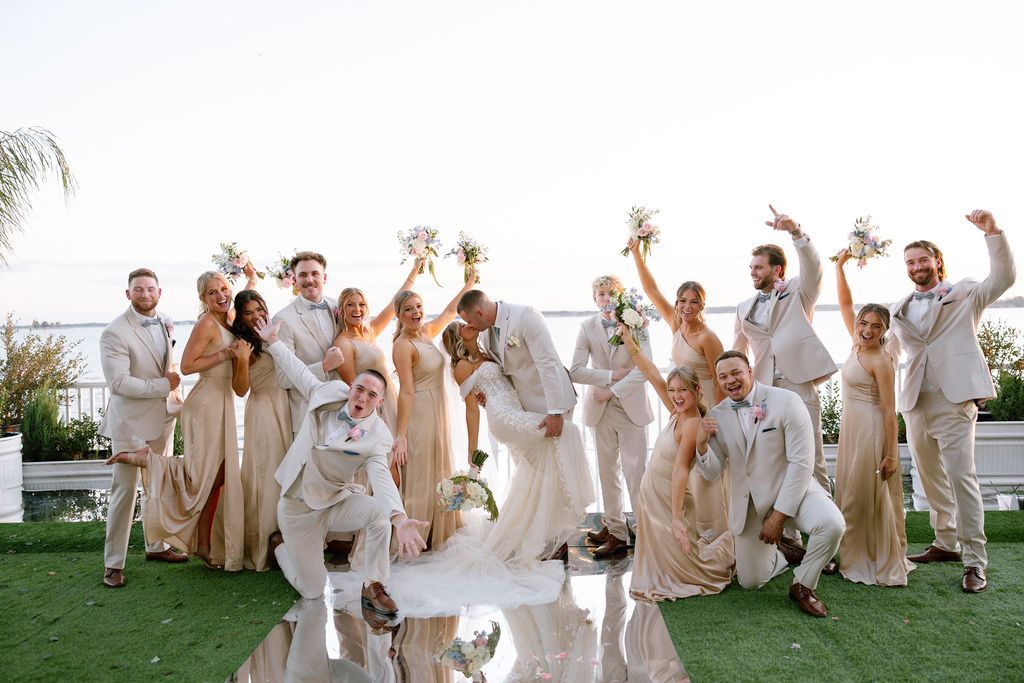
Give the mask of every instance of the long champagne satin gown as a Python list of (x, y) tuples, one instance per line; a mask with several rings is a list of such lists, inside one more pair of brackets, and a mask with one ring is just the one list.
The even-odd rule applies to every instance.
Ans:
[(861, 364), (856, 348), (841, 369), (843, 403), (837, 459), (835, 501), (846, 521), (846, 531), (839, 546), (840, 572), (847, 580), (873, 585), (906, 586), (908, 572), (916, 567), (906, 559), (907, 544), (904, 520), (902, 482), (899, 470), (884, 482), (876, 472), (881, 462), (884, 442), (884, 426), (877, 382)]
[[(638, 525), (630, 593), (635, 598), (657, 601), (720, 593), (731, 581), (734, 572), (735, 558), (734, 540), (727, 521), (727, 499), (722, 488), (708, 489), (717, 492), (698, 498), (693, 493), (696, 483), (703, 478), (698, 469), (691, 464), (684, 500), (684, 518), (691, 551), (685, 552), (672, 535), (672, 473), (678, 449), (673, 432), (677, 419), (674, 415), (657, 439), (641, 484), (640, 503), (636, 512)], [(696, 522), (698, 517), (721, 519), (715, 528), (700, 530)]]
[(449, 419), (446, 401), (444, 376), (445, 366), (443, 354), (431, 343), (414, 339), (413, 343), (418, 353), (418, 361), (412, 370), (415, 390), (407, 433), (407, 463), (401, 470), (401, 493), (407, 516), (411, 518), (429, 522), (431, 527), (420, 533), (432, 548), (439, 548), (461, 525), (461, 518), (458, 512), (446, 512), (438, 505), (436, 487), (440, 482), (453, 474)]
[(292, 441), (291, 417), (287, 392), (278, 385), (273, 358), (265, 350), (250, 367), (250, 390), (245, 404), (243, 450), (241, 477), (244, 502), (244, 568), (262, 571), (269, 569), (269, 535), (278, 530), (277, 507), (281, 492), (274, 475)]
[[(244, 507), (238, 451), (234, 396), (231, 386), (232, 366), (231, 361), (225, 361), (200, 374), (200, 379), (188, 394), (182, 408), (180, 419), (185, 445), (183, 457), (151, 456), (144, 477), (147, 498), (144, 510), (147, 537), (152, 539), (175, 538), (188, 552), (228, 571), (237, 571), (243, 568), (244, 542)], [(200, 516), (206, 506), (214, 510), (210, 531), (209, 548), (200, 547)], [(206, 356), (228, 347), (235, 339), (227, 329), (218, 326), (221, 336), (219, 348), (207, 349)], [(224, 467), (224, 485), (218, 490), (211, 490), (222, 463)]]

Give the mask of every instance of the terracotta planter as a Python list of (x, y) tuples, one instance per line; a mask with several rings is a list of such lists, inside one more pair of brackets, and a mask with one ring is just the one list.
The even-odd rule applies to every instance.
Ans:
[(23, 482), (21, 443), (22, 439), (21, 434), (0, 436), (0, 523), (23, 522), (22, 486)]

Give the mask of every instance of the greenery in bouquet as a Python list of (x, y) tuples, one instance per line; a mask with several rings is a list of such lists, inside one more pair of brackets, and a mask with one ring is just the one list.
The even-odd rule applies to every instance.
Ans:
[(291, 267), (291, 257), (283, 255), (279, 253), (278, 259), (272, 264), (267, 267), (266, 272), (275, 282), (280, 289), (290, 289), (293, 295), (298, 295), (298, 289), (296, 284), (294, 272)]
[[(237, 241), (229, 243), (220, 243), (221, 252), (212, 255), (212, 260), (219, 272), (223, 274), (232, 285), (243, 273), (244, 268), (251, 262), (246, 251), (239, 248)], [(256, 275), (261, 279), (265, 277), (264, 273), (256, 270)]]
[[(460, 231), (458, 240), (455, 247), (444, 256), (455, 256), (459, 264), (464, 266), (464, 282), (468, 282), (470, 274), (471, 267), (479, 263), (487, 262), (489, 260), (487, 254), (487, 247), (467, 236), (464, 232)], [(479, 282), (479, 275), (476, 276), (475, 282)]]
[(623, 256), (628, 256), (630, 249), (629, 244), (635, 241), (639, 241), (642, 258), (645, 262), (651, 251), (651, 245), (660, 242), (660, 228), (653, 223), (653, 217), (660, 212), (656, 209), (648, 209), (642, 206), (633, 206), (630, 211), (627, 220), (628, 235), (627, 246), (621, 252)]
[[(616, 322), (622, 322), (628, 328), (634, 339), (638, 344), (647, 340), (648, 336), (646, 328), (650, 320), (660, 320), (660, 316), (657, 311), (652, 305), (643, 303), (643, 297), (634, 287), (627, 290), (618, 290), (611, 293), (611, 299), (608, 305), (604, 307), (603, 311), (611, 311)], [(623, 344), (621, 337), (616, 333), (608, 340), (612, 346), (618, 346)]]
[(886, 249), (891, 243), (892, 239), (882, 240), (877, 236), (878, 227), (872, 224), (872, 216), (856, 217), (854, 224), (854, 229), (849, 233), (847, 246), (836, 254), (830, 257), (831, 262), (836, 262), (843, 250), (848, 250), (853, 258), (857, 259), (857, 264), (859, 268), (865, 267), (869, 259), (888, 255)]
[(441, 286), (436, 277), (435, 268), (433, 258), (438, 257), (442, 246), (438, 236), (438, 230), (427, 226), (416, 226), (404, 233), (400, 231), (396, 234), (400, 244), (400, 250), (403, 257), (401, 263), (404, 264), (410, 257), (424, 260), (418, 271), (419, 275), (423, 273), (426, 266), (437, 285)]
[(473, 468), (468, 472), (459, 470), (449, 478), (442, 480), (437, 486), (438, 503), (447, 511), (467, 511), (477, 508), (483, 508), (488, 514), (490, 521), (496, 521), (498, 517), (497, 505), (492, 492), (485, 480), (479, 479), (479, 470), (488, 457), (487, 453), (481, 450), (475, 450), (471, 457)]
[(492, 621), (490, 634), (483, 630), (475, 631), (472, 639), (465, 640), (461, 637), (456, 637), (438, 657), (438, 661), (444, 666), (462, 673), (464, 677), (479, 681), (484, 680), (482, 669), (493, 657), (500, 639), (501, 631), (497, 623)]

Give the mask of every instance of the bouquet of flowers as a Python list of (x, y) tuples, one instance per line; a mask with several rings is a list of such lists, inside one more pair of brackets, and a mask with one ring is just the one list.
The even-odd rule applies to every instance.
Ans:
[(441, 664), (461, 673), (474, 681), (485, 681), (481, 668), (493, 658), (501, 633), (500, 628), (496, 622), (491, 621), (492, 628), (489, 634), (482, 630), (474, 632), (474, 638), (470, 640), (464, 640), (460, 637), (456, 637), (452, 642), (438, 657)]
[[(660, 242), (660, 228), (651, 222), (653, 218), (660, 211), (656, 209), (648, 209), (642, 206), (633, 206), (626, 221), (629, 232), (629, 241), (639, 240), (642, 258), (646, 261), (651, 249), (651, 245)], [(628, 246), (621, 251), (623, 256), (628, 256), (630, 250)]]
[[(871, 216), (855, 218), (853, 230), (849, 234), (849, 244), (843, 249), (848, 249), (853, 257), (857, 259), (858, 267), (863, 268), (867, 263), (868, 259), (878, 256), (887, 256), (886, 249), (891, 243), (892, 239), (880, 240), (877, 236), (877, 226), (873, 225)], [(835, 263), (842, 252), (841, 250), (835, 255), (829, 258)]]
[(477, 449), (472, 455), (471, 460), (474, 468), (467, 472), (461, 470), (454, 473), (450, 478), (442, 480), (437, 487), (438, 503), (447, 511), (454, 511), (458, 510), (467, 511), (477, 508), (483, 508), (487, 511), (490, 521), (495, 521), (498, 517), (498, 509), (492, 492), (484, 480), (479, 479), (479, 469), (489, 456), (486, 452)]
[[(643, 297), (634, 287), (627, 290), (612, 291), (610, 303), (602, 310), (612, 312), (614, 320), (625, 324), (638, 344), (648, 338), (646, 327), (650, 319), (659, 320), (660, 316), (652, 305), (643, 303)], [(616, 333), (608, 340), (612, 346), (618, 346), (623, 344), (621, 337)]]
[[(245, 266), (249, 264), (249, 257), (246, 251), (239, 248), (237, 242), (220, 243), (221, 252), (213, 255), (212, 259), (218, 270), (224, 275), (232, 286), (242, 273)], [(260, 279), (264, 278), (265, 274), (257, 270), (256, 274)]]
[[(464, 282), (468, 282), (470, 267), (478, 263), (488, 262), (487, 251), (487, 247), (467, 236), (464, 232), (460, 231), (458, 240), (455, 247), (444, 256), (455, 256), (459, 264), (464, 265)], [(479, 277), (477, 274), (475, 282), (479, 282)]]
[(293, 295), (298, 295), (298, 288), (297, 288), (294, 274), (291, 268), (291, 257), (284, 256), (279, 253), (278, 260), (273, 264), (267, 267), (267, 272), (276, 283), (279, 288), (286, 289), (291, 289)]
[[(437, 284), (441, 286), (437, 280), (433, 261), (433, 257), (438, 257), (441, 243), (438, 237), (438, 230), (427, 226), (415, 226), (404, 235), (400, 230), (397, 235), (401, 248), (401, 252), (403, 256), (401, 263), (404, 264), (411, 255), (415, 259), (424, 259), (431, 275)], [(425, 266), (421, 264), (418, 272), (422, 275)]]

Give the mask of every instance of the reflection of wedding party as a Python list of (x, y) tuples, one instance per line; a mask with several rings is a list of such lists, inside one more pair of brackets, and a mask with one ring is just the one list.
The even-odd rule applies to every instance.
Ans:
[[(581, 324), (570, 363), (557, 354), (543, 316), (532, 306), (490, 299), (485, 290), (486, 249), (463, 234), (453, 254), (464, 268), (464, 285), (437, 316), (429, 319), (413, 286), (423, 273), (434, 274), (437, 231), (419, 227), (400, 237), (410, 269), (391, 301), (374, 308), (357, 286), (327, 295), (328, 259), (313, 250), (296, 252), (269, 275), (297, 296), (273, 315), (259, 291), (261, 275), (238, 247), (227, 245), (216, 269), (197, 278), (200, 318), (182, 348), (161, 310), (159, 274), (142, 267), (127, 274), (128, 307), (102, 333), (102, 370), (112, 392), (100, 432), (111, 439), (113, 471), (102, 582), (113, 589), (129, 585), (124, 566), (139, 485), (146, 559), (177, 564), (194, 556), (216, 571), (280, 570), (302, 598), (321, 602), (326, 589), (355, 601), (372, 634), (384, 634), (399, 618), (438, 620), (487, 595), (509, 612), (564, 600), (565, 566), (574, 537), (597, 502), (602, 521), (584, 534), (585, 551), (596, 563), (633, 554), (629, 595), (642, 604), (720, 594), (736, 580), (739, 589), (756, 590), (786, 572), (792, 606), (815, 618), (830, 614), (817, 585), (822, 573), (873, 586), (904, 586), (929, 563), (963, 563), (960, 591), (977, 594), (988, 587), (983, 507), (974, 461), (974, 433), (979, 404), (996, 395), (976, 334), (983, 311), (1015, 282), (1014, 258), (991, 212), (976, 210), (965, 217), (983, 236), (992, 266), (984, 280), (948, 280), (943, 252), (929, 240), (911, 241), (901, 252), (911, 287), (891, 305), (855, 304), (844, 269), (852, 262), (862, 266), (888, 248), (868, 220), (858, 222), (847, 247), (834, 256), (840, 310), (851, 348), (839, 371), (812, 324), (825, 273), (819, 248), (796, 220), (772, 207), (767, 227), (787, 236), (798, 263), (787, 263), (786, 248), (770, 243), (753, 247), (749, 264), (714, 264), (715, 268), (749, 269), (754, 295), (737, 304), (733, 339), (720, 339), (703, 321), (707, 292), (696, 279), (684, 281), (668, 296), (647, 267), (661, 235), (652, 210), (633, 208), (627, 248), (643, 293), (629, 289), (614, 275), (598, 273), (591, 286), (596, 313)], [(897, 440), (900, 413), (930, 512), (934, 541), (924, 552), (908, 556)], [(818, 386), (840, 372), (843, 403), (834, 481), (825, 468)], [(507, 450), (513, 467), (506, 488), (490, 490), (485, 444), (493, 438)], [(647, 329), (666, 324), (672, 332), (672, 367), (665, 371), (653, 361)], [(670, 417), (651, 444), (647, 435), (658, 411), (648, 396), (656, 396)], [(245, 397), (240, 458), (234, 398)], [(184, 437), (184, 456), (171, 455), (176, 420)], [(180, 375), (198, 373), (199, 379), (183, 399)], [(390, 360), (377, 340), (391, 334)], [(585, 428), (595, 446), (588, 457)]]

